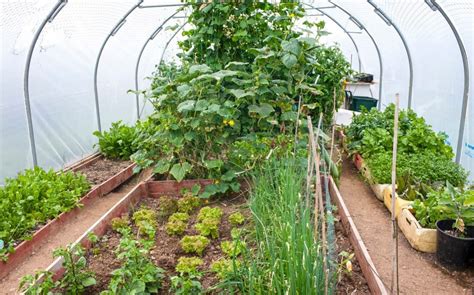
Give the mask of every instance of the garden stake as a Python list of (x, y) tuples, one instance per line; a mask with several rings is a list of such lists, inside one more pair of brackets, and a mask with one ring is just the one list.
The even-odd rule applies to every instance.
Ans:
[(392, 264), (392, 275), (391, 290), (392, 294), (399, 294), (399, 286), (398, 263), (398, 235), (396, 219), (395, 215), (396, 194), (396, 169), (397, 151), (398, 137), (399, 103), (399, 95), (397, 92), (395, 102), (394, 127), (393, 149), (392, 168), (392, 184), (391, 182), (392, 189), (391, 196), (392, 194), (391, 207), (392, 235), (394, 251)]
[[(333, 153), (334, 140), (335, 132), (335, 128), (336, 122), (335, 118), (336, 114), (336, 89), (334, 89), (333, 104), (333, 111), (332, 126), (331, 142), (329, 143), (331, 144), (330, 149), (330, 158), (332, 161)], [(329, 166), (329, 170), (330, 172), (330, 168)]]
[[(308, 116), (308, 126), (309, 130), (313, 156), (315, 160), (316, 177), (315, 208), (315, 236), (317, 239), (317, 233), (319, 217), (319, 213), (321, 216), (321, 230), (323, 254), (323, 259), (324, 269), (327, 270), (327, 257), (326, 224), (325, 220), (324, 207), (322, 197), (321, 175), (320, 172), (320, 159), (317, 148), (319, 143), (319, 132), (321, 128), (323, 114), (320, 113), (317, 136), (316, 141), (314, 138), (314, 132), (310, 116)], [(328, 294), (327, 285), (325, 287), (325, 294)]]

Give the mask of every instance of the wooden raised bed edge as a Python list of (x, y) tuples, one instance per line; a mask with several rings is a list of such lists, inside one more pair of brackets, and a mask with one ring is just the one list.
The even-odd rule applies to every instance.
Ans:
[(133, 176), (133, 169), (136, 164), (132, 164), (127, 167), (99, 185), (95, 186), (77, 202), (83, 206), (74, 208), (72, 210), (62, 213), (47, 223), (35, 232), (30, 240), (24, 241), (15, 247), (15, 252), (7, 254), (7, 262), (0, 262), (0, 279), (4, 277), (18, 265), (23, 262), (36, 247), (51, 236), (51, 234), (59, 230), (62, 225), (76, 216), (82, 208), (86, 206), (94, 199), (109, 193)]
[(70, 171), (75, 172), (82, 169), (87, 167), (93, 164), (104, 157), (103, 155), (98, 152), (96, 152), (80, 160), (68, 166), (61, 170), (64, 171)]
[(384, 295), (388, 293), (383, 283), (379, 277), (378, 273), (372, 260), (352, 218), (336, 185), (332, 177), (329, 177), (329, 192), (332, 199), (337, 205), (342, 224), (351, 243), (354, 248), (355, 255), (358, 261), (365, 278), (370, 289), (373, 294), (380, 294)]

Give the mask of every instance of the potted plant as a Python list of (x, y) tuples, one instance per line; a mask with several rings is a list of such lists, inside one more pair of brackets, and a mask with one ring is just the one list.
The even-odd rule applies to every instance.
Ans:
[(474, 258), (474, 190), (463, 191), (455, 188), (448, 182), (445, 189), (436, 194), (437, 198), (437, 211), (440, 213), (438, 221), (436, 222), (437, 234), (437, 258), (443, 264), (450, 267), (459, 268), (465, 268), (471, 263)]

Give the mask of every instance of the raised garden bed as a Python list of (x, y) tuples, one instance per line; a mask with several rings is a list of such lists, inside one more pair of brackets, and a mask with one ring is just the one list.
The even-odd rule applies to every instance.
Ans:
[[(79, 211), (86, 207), (94, 199), (109, 193), (133, 176), (133, 169), (135, 165), (129, 162), (124, 162), (117, 166), (119, 167), (112, 170), (115, 174), (111, 175), (107, 172), (107, 179), (99, 184), (95, 184), (90, 191), (81, 198), (78, 202), (81, 206), (60, 214), (60, 215), (41, 226), (35, 231), (30, 240), (23, 241), (16, 245), (13, 253), (7, 254), (7, 260), (0, 263), (0, 280), (18, 265), (23, 262), (36, 247), (36, 245), (40, 244), (45, 241), (55, 232), (61, 228), (62, 224), (75, 217)], [(104, 170), (96, 167), (105, 167), (101, 163), (109, 161), (100, 156), (93, 156), (66, 170), (75, 171), (94, 171), (98, 174)]]
[[(413, 248), (419, 251), (429, 253), (436, 253), (436, 230), (434, 229), (423, 228), (416, 219), (411, 210), (412, 202), (401, 199), (397, 195), (395, 204), (396, 208), (395, 215), (397, 219), (397, 222), (403, 234)], [(392, 192), (390, 184), (369, 184), (372, 190), (379, 200), (383, 201), (386, 208), (391, 212), (391, 206)], [(370, 172), (363, 159), (359, 154), (355, 154), (353, 160), (355, 167), (363, 174), (366, 179), (370, 179)]]
[[(111, 229), (110, 225), (113, 218), (120, 217), (136, 210), (143, 205), (156, 211), (160, 206), (159, 197), (164, 195), (179, 199), (183, 188), (190, 189), (196, 184), (204, 185), (213, 183), (209, 180), (187, 180), (180, 183), (173, 181), (150, 181), (140, 183), (125, 196), (81, 236), (74, 244), (80, 244), (88, 250), (87, 254), (89, 258), (88, 269), (93, 271), (96, 276), (97, 284), (88, 291), (97, 293), (107, 287), (110, 280), (110, 272), (120, 266), (120, 262), (116, 260), (115, 251), (121, 236)], [(333, 199), (339, 207), (338, 213), (341, 219), (342, 228), (336, 229), (337, 235), (338, 251), (354, 250), (356, 258), (353, 262), (353, 275), (343, 275), (337, 287), (337, 294), (343, 294), (348, 290), (362, 292), (367, 292), (368, 288), (375, 294), (387, 294), (383, 285), (377, 277), (375, 268), (352, 220), (332, 179), (330, 179), (330, 192)], [(222, 240), (228, 240), (230, 236), (230, 224), (226, 221), (229, 214), (238, 211), (244, 214), (246, 221), (251, 219), (250, 213), (247, 208), (245, 195), (241, 193), (228, 196), (219, 200), (203, 204), (203, 206), (217, 207), (221, 208), (224, 214), (219, 232), (219, 239), (212, 239), (202, 257), (204, 262), (202, 269), (208, 269), (211, 262), (222, 256), (219, 245)], [(166, 233), (165, 224), (160, 223), (155, 238), (155, 245), (150, 254), (152, 261), (166, 271), (166, 277), (174, 274), (178, 256), (192, 256), (183, 252), (179, 245), (181, 237), (171, 237)], [(55, 278), (59, 278), (64, 271), (62, 267), (62, 259), (58, 257), (46, 270), (55, 273)], [(206, 272), (201, 281), (204, 287), (209, 287), (218, 282), (217, 276), (211, 272)], [(185, 234), (196, 234), (193, 224), (196, 220), (197, 210), (192, 215)], [(89, 233), (93, 233), (99, 237), (100, 242), (96, 244), (92, 250), (88, 237)], [(170, 283), (166, 278), (162, 289), (166, 290)], [(133, 232), (137, 230), (134, 225)], [(346, 232), (346, 237), (341, 231)]]

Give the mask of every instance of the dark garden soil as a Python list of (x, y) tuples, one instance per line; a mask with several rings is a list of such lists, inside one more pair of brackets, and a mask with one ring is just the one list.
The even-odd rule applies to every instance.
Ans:
[[(246, 204), (246, 198), (242, 195), (238, 196), (230, 196), (214, 202), (203, 204), (203, 206), (218, 207), (222, 209), (223, 215), (219, 231), (219, 239), (210, 239), (210, 243), (205, 250), (201, 258), (204, 262), (200, 269), (204, 274), (200, 281), (205, 290), (219, 282), (217, 277), (209, 271), (211, 263), (222, 257), (224, 257), (220, 249), (220, 243), (225, 240), (231, 240), (230, 232), (232, 227), (228, 221), (228, 216), (236, 211), (240, 212), (246, 216), (246, 220), (250, 220)], [(179, 257), (184, 256), (191, 257), (196, 255), (187, 254), (182, 250), (179, 242), (184, 235), (197, 235), (198, 233), (194, 227), (199, 209), (195, 209), (190, 216), (190, 220), (187, 229), (183, 235), (178, 237), (168, 235), (166, 232), (166, 219), (160, 222), (155, 239), (155, 246), (150, 252), (151, 258), (155, 264), (165, 270), (165, 279), (163, 283), (161, 294), (167, 294), (170, 287), (170, 277), (176, 275), (175, 268)], [(95, 251), (89, 251), (87, 259), (88, 261), (88, 268), (95, 273), (97, 284), (90, 289), (91, 294), (97, 294), (101, 291), (107, 289), (111, 276), (112, 271), (120, 267), (120, 261), (118, 261), (115, 254), (115, 250), (119, 243), (120, 235), (110, 229), (101, 240)], [(144, 198), (136, 208), (143, 206), (158, 211), (160, 205), (158, 198)], [(134, 233), (137, 229), (133, 226)]]
[[(391, 282), (392, 256), (392, 247), (390, 214), (383, 204), (376, 198), (368, 185), (362, 180), (353, 164), (348, 158), (343, 161), (343, 167), (339, 190), (363, 239), (369, 253), (381, 278), (388, 290)], [(399, 282), (401, 294), (472, 294), (474, 287), (474, 272), (472, 268), (462, 272), (450, 271), (438, 265), (435, 255), (420, 252), (412, 248), (400, 230), (399, 232)]]
[(78, 238), (104, 214), (112, 207), (135, 186), (140, 179), (140, 176), (135, 176), (112, 192), (100, 198), (94, 198), (87, 207), (79, 211), (77, 215), (61, 225), (61, 230), (55, 233), (47, 240), (37, 246), (33, 253), (5, 277), (0, 282), (0, 294), (17, 294), (16, 290), (19, 284), (19, 280), (25, 275), (32, 274), (37, 270), (46, 269), (54, 260), (52, 254), (53, 250), (59, 247), (63, 247), (70, 243), (74, 242)]
[[(344, 295), (349, 294), (369, 294), (371, 293), (366, 280), (363, 273), (355, 255), (351, 261), (352, 267), (352, 271), (347, 271), (347, 266), (342, 264), (343, 271), (339, 277), (338, 282), (336, 288), (336, 294)], [(354, 249), (350, 242), (350, 241), (346, 234), (341, 222), (339, 221), (339, 217), (336, 213), (335, 217), (336, 219), (335, 227), (336, 233), (336, 252), (339, 254), (344, 251), (350, 254), (354, 253)]]
[(84, 174), (89, 182), (93, 185), (99, 185), (130, 165), (133, 163), (131, 161), (115, 160), (107, 159), (103, 157), (90, 165), (83, 168), (76, 172)]

